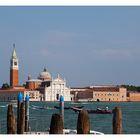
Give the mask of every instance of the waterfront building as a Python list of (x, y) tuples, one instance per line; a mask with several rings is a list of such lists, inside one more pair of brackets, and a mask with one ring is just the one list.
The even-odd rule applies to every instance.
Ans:
[(93, 86), (82, 88), (72, 88), (70, 93), (74, 95), (74, 99), (77, 101), (110, 101), (112, 102), (127, 101), (127, 89), (122, 87), (116, 86), (112, 86), (108, 85), (110, 86)]
[(10, 89), (3, 89), (5, 90), (1, 89), (0, 90), (0, 101), (7, 101), (5, 102), (13, 101), (17, 101), (17, 97), (19, 93), (22, 93), (23, 97), (24, 100), (27, 94), (30, 98), (30, 101), (40, 101), (40, 96), (39, 91), (35, 90), (31, 90), (33, 91), (26, 89), (22, 88), (16, 89), (12, 88)]
[(74, 101), (89, 101), (93, 99), (93, 91), (90, 89), (86, 87), (72, 87), (70, 92), (71, 96), (72, 97)]
[(52, 79), (51, 84), (50, 82), (50, 86), (45, 86), (45, 101), (59, 101), (59, 97), (62, 95), (63, 96), (65, 101), (71, 101), (72, 99), (70, 93), (70, 88), (66, 87), (66, 82), (65, 78), (64, 81), (59, 75), (58, 73), (58, 77), (56, 79)]
[(93, 101), (109, 101), (114, 102), (127, 101), (127, 89), (123, 87), (117, 86), (94, 86), (91, 88), (93, 91)]
[(140, 92), (136, 91), (128, 91), (128, 101), (137, 101), (135, 102), (140, 101)]
[(18, 59), (16, 54), (15, 45), (14, 43), (13, 48), (13, 50), (10, 62), (10, 86), (13, 87), (20, 85), (19, 84), (19, 72)]

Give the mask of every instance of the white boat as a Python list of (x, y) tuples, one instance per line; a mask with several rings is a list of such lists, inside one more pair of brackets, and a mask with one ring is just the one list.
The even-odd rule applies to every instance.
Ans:
[[(68, 129), (64, 129), (64, 134), (77, 134), (77, 130)], [(103, 135), (105, 134), (97, 131), (91, 130), (90, 129), (90, 134), (99, 135)]]
[[(76, 135), (77, 134), (77, 130), (67, 129), (63, 129), (63, 134), (67, 134), (65, 135), (69, 134)], [(49, 130), (45, 131), (47, 132), (31, 132), (33, 131), (29, 132), (24, 132), (24, 134), (39, 134), (37, 135), (44, 134), (49, 134)], [(90, 134), (95, 135), (104, 135), (104, 133), (92, 130), (90, 130)]]

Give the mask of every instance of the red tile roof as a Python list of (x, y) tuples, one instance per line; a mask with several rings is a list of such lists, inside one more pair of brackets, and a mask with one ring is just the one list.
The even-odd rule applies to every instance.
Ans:
[(8, 89), (0, 89), (0, 92), (21, 92), (28, 91), (28, 89), (19, 88), (17, 89), (12, 88)]
[(93, 87), (93, 89), (92, 87), (93, 91), (104, 91), (107, 92), (105, 91), (110, 92), (119, 92), (119, 87)]

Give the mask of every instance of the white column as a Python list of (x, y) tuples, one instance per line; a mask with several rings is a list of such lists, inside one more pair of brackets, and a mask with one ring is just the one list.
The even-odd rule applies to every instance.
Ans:
[(45, 96), (44, 100), (46, 101), (46, 97), (47, 99), (46, 95), (47, 97), (46, 92), (46, 85), (45, 87), (45, 91), (44, 98)]
[(55, 97), (56, 89), (56, 84), (54, 83), (53, 96), (53, 101), (55, 101)]
[(51, 85), (51, 89), (49, 90), (51, 90), (50, 101), (52, 101), (52, 97), (53, 91), (52, 92), (53, 85), (51, 81), (50, 87)]

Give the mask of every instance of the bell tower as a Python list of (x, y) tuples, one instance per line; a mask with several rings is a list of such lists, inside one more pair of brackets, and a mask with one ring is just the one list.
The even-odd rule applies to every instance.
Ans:
[(10, 61), (10, 86), (13, 87), (18, 86), (19, 78), (19, 74), (18, 59), (16, 54), (15, 45), (14, 43), (13, 46), (13, 50), (12, 55)]

